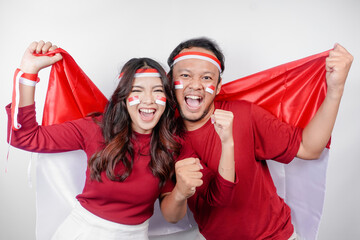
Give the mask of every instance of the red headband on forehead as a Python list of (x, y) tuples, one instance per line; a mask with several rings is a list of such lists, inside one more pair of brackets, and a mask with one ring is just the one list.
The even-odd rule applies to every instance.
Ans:
[[(150, 68), (148, 69), (140, 69), (136, 70), (135, 74), (134, 75), (135, 78), (142, 77), (161, 77), (161, 76), (158, 70), (156, 69)], [(121, 79), (124, 73), (122, 71), (119, 76), (119, 79)]]
[(191, 59), (199, 59), (207, 61), (213, 64), (218, 68), (219, 72), (222, 72), (221, 68), (221, 64), (219, 60), (215, 57), (212, 55), (206, 53), (200, 52), (196, 52), (192, 51), (190, 52), (184, 52), (179, 54), (174, 57), (172, 66), (176, 64), (178, 62), (182, 60)]

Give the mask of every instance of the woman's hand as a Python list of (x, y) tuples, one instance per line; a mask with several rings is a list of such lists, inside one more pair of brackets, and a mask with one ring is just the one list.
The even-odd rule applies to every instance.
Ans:
[(54, 46), (51, 42), (45, 42), (41, 40), (42, 41), (31, 43), (27, 49), (26, 50), (22, 58), (20, 66), (21, 71), (25, 73), (33, 74), (37, 74), (40, 70), (49, 66), (53, 64), (62, 59), (62, 55), (58, 53), (52, 56), (36, 56), (33, 54), (45, 54), (58, 48), (55, 44)]
[(200, 163), (200, 160), (196, 158), (188, 158), (181, 160), (177, 161), (175, 165), (176, 179), (176, 184), (175, 189), (179, 193), (178, 197), (182, 200), (185, 200), (195, 194), (196, 187), (202, 186), (203, 182), (201, 179), (203, 174), (199, 171), (203, 168), (202, 167)]

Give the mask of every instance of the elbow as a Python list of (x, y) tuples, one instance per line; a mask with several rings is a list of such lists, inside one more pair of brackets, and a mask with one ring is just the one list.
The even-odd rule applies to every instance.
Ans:
[(322, 152), (316, 152), (318, 153), (313, 153), (309, 158), (308, 160), (316, 160), (320, 158)]
[(173, 224), (175, 224), (179, 222), (185, 215), (184, 213), (184, 215), (180, 216), (182, 215), (176, 216), (169, 216), (163, 215), (165, 220), (170, 223)]
[(315, 160), (319, 159), (324, 149), (325, 148), (319, 148), (319, 147), (315, 149), (313, 148), (314, 149), (304, 148), (306, 147), (302, 144), (301, 143), (298, 151), (296, 155), (296, 157), (297, 157), (304, 160)]
[(177, 220), (173, 219), (169, 220), (167, 220), (168, 222), (172, 224), (175, 224), (180, 220), (182, 219)]
[(319, 159), (322, 153), (322, 151), (320, 152), (313, 152), (299, 153), (298, 152), (297, 157), (304, 160), (315, 160)]

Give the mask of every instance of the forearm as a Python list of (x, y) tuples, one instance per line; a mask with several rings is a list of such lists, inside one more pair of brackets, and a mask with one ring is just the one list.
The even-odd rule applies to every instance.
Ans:
[(222, 143), (222, 151), (218, 169), (219, 174), (226, 180), (233, 182), (235, 181), (235, 170), (234, 151), (234, 143), (232, 138), (225, 143)]
[(171, 193), (165, 195), (162, 200), (160, 205), (161, 211), (164, 217), (167, 221), (171, 223), (175, 223), (182, 219), (185, 215), (187, 210), (187, 200), (175, 187)]
[(338, 111), (342, 94), (342, 90), (336, 92), (328, 92), (322, 104), (313, 118), (309, 123), (304, 129), (302, 135), (302, 141), (298, 152), (297, 157), (304, 159), (315, 159), (319, 158), (323, 150), (326, 146), (331, 136), (332, 131), (334, 126)]
[(23, 107), (28, 106), (34, 104), (35, 91), (35, 87), (33, 86), (28, 86), (23, 84), (19, 84), (19, 107)]

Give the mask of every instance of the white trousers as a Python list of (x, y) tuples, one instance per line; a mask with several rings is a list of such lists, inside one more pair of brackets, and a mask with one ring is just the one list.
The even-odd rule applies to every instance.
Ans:
[(126, 240), (130, 239), (135, 240), (148, 240), (148, 220), (141, 224), (137, 225), (126, 225), (113, 222), (103, 219), (91, 213), (84, 208), (78, 203), (75, 208), (65, 220), (59, 227), (52, 238), (52, 240), (122, 240)]

